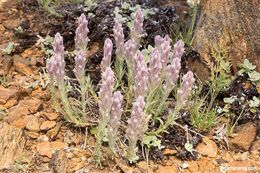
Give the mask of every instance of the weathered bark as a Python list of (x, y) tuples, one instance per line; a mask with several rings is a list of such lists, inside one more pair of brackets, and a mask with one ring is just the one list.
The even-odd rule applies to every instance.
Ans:
[(229, 52), (229, 59), (232, 64), (233, 71), (238, 71), (237, 65), (243, 62), (246, 57), (251, 62), (257, 66), (257, 70), (260, 71), (260, 4), (260, 0), (202, 0), (201, 5), (201, 13), (200, 17), (195, 33), (193, 44), (194, 49), (199, 52), (204, 60), (210, 60), (210, 53), (213, 46), (216, 45), (224, 49), (227, 48)]
[(22, 154), (25, 146), (26, 140), (24, 135), (22, 129), (15, 128), (10, 125), (7, 123), (4, 122), (0, 124), (0, 173), (2, 169), (3, 170), (8, 169), (14, 164), (14, 162), (17, 158), (21, 157)]

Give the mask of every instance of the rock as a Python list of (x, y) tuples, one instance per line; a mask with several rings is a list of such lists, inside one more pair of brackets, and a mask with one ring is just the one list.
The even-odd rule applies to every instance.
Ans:
[(50, 113), (44, 112), (43, 114), (48, 120), (53, 121), (57, 119), (59, 117), (59, 113), (53, 112), (55, 113)]
[(251, 150), (251, 151), (255, 151), (260, 152), (260, 139), (257, 139), (253, 144)]
[(30, 116), (25, 117), (29, 120), (28, 121), (26, 125), (26, 129), (32, 132), (39, 132), (40, 130), (40, 124), (37, 117), (36, 117), (32, 115)]
[(195, 172), (199, 171), (199, 167), (197, 162), (195, 161), (189, 161), (188, 164), (188, 170), (192, 172)]
[[(234, 71), (238, 70), (237, 64), (243, 63), (244, 58), (247, 58), (251, 62), (256, 65), (258, 71), (260, 71), (260, 61), (259, 57), (260, 47), (260, 38), (257, 32), (256, 32), (260, 26), (259, 18), (258, 17), (260, 5), (259, 1), (252, 1), (248, 0), (244, 1), (226, 0), (201, 0), (200, 4), (201, 8), (200, 18), (198, 22), (197, 27), (195, 31), (194, 39), (192, 43), (192, 47), (201, 54), (202, 58), (201, 62), (206, 62), (211, 59), (211, 50), (214, 46), (218, 46), (220, 50), (228, 50), (228, 58), (231, 62)], [(199, 73), (199, 77), (201, 76)]]
[(163, 152), (164, 155), (172, 155), (177, 154), (177, 150), (174, 150), (166, 148)]
[(49, 137), (45, 135), (40, 135), (37, 140), (39, 142), (45, 142), (49, 141)]
[(3, 107), (6, 109), (8, 109), (16, 105), (18, 102), (16, 98), (12, 98), (10, 99), (5, 103)]
[(156, 169), (155, 173), (178, 173), (179, 172), (177, 167), (173, 164), (172, 166), (167, 166), (159, 165), (157, 171)]
[(47, 90), (41, 90), (43, 89), (39, 88), (33, 91), (32, 92), (32, 97), (35, 97), (44, 101), (49, 101), (51, 98), (50, 92), (46, 89)]
[(2, 25), (0, 25), (0, 34), (3, 34), (5, 31), (5, 27)]
[(52, 129), (48, 131), (46, 135), (50, 137), (51, 139), (55, 139), (60, 131), (61, 129), (62, 123), (60, 122), (58, 122), (56, 126)]
[(9, 56), (5, 56), (1, 64), (0, 65), (0, 75), (7, 75), (9, 73), (10, 69), (13, 64), (13, 58)]
[(68, 171), (68, 159), (67, 159), (65, 151), (61, 150), (56, 150), (58, 151), (55, 151), (52, 158), (49, 163), (49, 167), (51, 168), (52, 172), (57, 173), (67, 173)]
[(28, 120), (29, 119), (22, 117), (24, 118), (19, 118), (14, 120), (12, 123), (12, 125), (16, 128), (25, 128), (26, 124), (27, 126)]
[(31, 99), (22, 100), (14, 107), (9, 110), (8, 115), (5, 119), (8, 123), (12, 123), (13, 121), (18, 119), (23, 116), (36, 113), (38, 111), (42, 108), (42, 104), (40, 100), (35, 98), (31, 98)]
[(22, 130), (14, 127), (4, 122), (0, 124), (0, 151), (1, 155), (0, 160), (0, 170), (3, 168), (8, 168), (13, 165), (15, 160), (23, 155), (24, 147), (25, 149), (26, 140)]
[(244, 125), (240, 126), (239, 131), (238, 129), (237, 134), (231, 141), (231, 146), (234, 148), (238, 148), (243, 150), (248, 151), (254, 140), (256, 135), (256, 128), (254, 124), (250, 122)]
[(51, 142), (51, 148), (54, 150), (60, 150), (65, 148), (69, 146), (63, 142), (59, 141), (53, 141), (55, 142)]
[(52, 128), (56, 125), (56, 122), (54, 121), (45, 121), (45, 123), (44, 121), (40, 127), (40, 130), (44, 131), (48, 130)]
[(37, 143), (36, 149), (38, 153), (42, 156), (48, 156), (46, 157), (51, 158), (52, 156), (51, 143), (47, 141), (45, 142), (43, 142)]
[(34, 132), (30, 131), (28, 131), (27, 130), (26, 135), (33, 139), (35, 139), (39, 138), (39, 133)]
[(218, 155), (217, 154), (218, 148), (215, 142), (206, 137), (205, 137), (202, 139), (202, 143), (199, 143), (199, 144), (196, 148), (197, 151), (204, 156), (206, 156), (214, 158)]
[(7, 103), (9, 99), (14, 98), (16, 98), (18, 91), (17, 89), (12, 88), (8, 88), (8, 89), (1, 86), (0, 87), (0, 104), (5, 104)]
[(32, 70), (29, 66), (29, 62), (30, 63), (28, 60), (24, 59), (18, 55), (14, 55), (14, 67), (17, 72), (23, 75), (24, 75), (28, 76), (33, 75), (33, 71)]

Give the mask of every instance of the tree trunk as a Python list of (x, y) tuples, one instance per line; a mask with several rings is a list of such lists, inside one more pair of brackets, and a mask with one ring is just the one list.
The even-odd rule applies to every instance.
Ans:
[[(203, 60), (207, 62), (210, 58), (211, 60), (210, 53), (214, 45), (218, 45), (220, 48), (228, 50), (229, 55), (228, 59), (229, 59), (232, 65), (232, 69), (236, 72), (238, 70), (237, 65), (243, 62), (246, 57), (249, 61), (257, 66), (257, 70), (260, 71), (260, 0), (202, 0), (201, 5), (201, 13), (195, 33), (194, 40), (192, 44), (195, 50), (199, 52)], [(201, 76), (200, 74), (197, 75)]]

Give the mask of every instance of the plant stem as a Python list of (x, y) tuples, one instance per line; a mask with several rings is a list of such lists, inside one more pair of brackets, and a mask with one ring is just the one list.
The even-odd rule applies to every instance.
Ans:
[(76, 119), (73, 111), (69, 102), (67, 95), (67, 89), (66, 84), (63, 80), (63, 82), (59, 84), (59, 88), (61, 93), (61, 98), (66, 114), (65, 119), (67, 119), (67, 120), (76, 124), (79, 124), (78, 120)]
[(116, 88), (122, 85), (122, 80), (124, 73), (124, 68), (123, 70), (124, 66), (124, 61), (123, 57), (119, 56), (116, 57), (115, 66), (115, 70), (117, 79)]
[(50, 76), (50, 84), (49, 84), (51, 95), (52, 102), (53, 108), (57, 111), (61, 110), (60, 109), (58, 101), (56, 95), (56, 89), (54, 84), (54, 80), (53, 76)]
[(103, 116), (99, 123), (98, 128), (97, 126), (96, 141), (96, 145), (94, 153), (94, 160), (98, 163), (100, 163), (101, 156), (101, 152), (102, 140), (103, 139), (105, 135), (105, 131), (108, 121), (108, 119), (104, 117), (107, 117), (105, 116), (107, 115)]
[(136, 149), (137, 139), (134, 139), (129, 141), (129, 145), (127, 149), (127, 152), (126, 157), (130, 162), (131, 163), (136, 162), (134, 161), (138, 160), (138, 156), (136, 154)]

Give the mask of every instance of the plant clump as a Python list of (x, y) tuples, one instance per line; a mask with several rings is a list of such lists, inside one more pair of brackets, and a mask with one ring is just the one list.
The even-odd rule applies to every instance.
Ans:
[[(95, 103), (98, 107), (99, 113), (95, 131), (96, 145), (94, 155), (95, 160), (100, 163), (102, 156), (102, 144), (104, 140), (108, 141), (109, 147), (115, 156), (122, 155), (126, 157), (130, 163), (136, 162), (139, 158), (137, 153), (138, 149), (138, 143), (144, 141), (144, 136), (149, 134), (155, 137), (166, 131), (170, 126), (174, 124), (176, 119), (180, 117), (179, 112), (186, 104), (195, 80), (192, 72), (190, 71), (183, 76), (180, 86), (177, 85), (181, 66), (181, 57), (184, 52), (184, 43), (180, 40), (171, 48), (171, 40), (168, 35), (163, 37), (159, 36), (155, 36), (155, 46), (141, 49), (142, 37), (144, 34), (143, 22), (144, 18), (141, 10), (139, 6), (133, 16), (133, 25), (129, 27), (131, 32), (129, 40), (125, 40), (122, 24), (116, 18), (113, 31), (116, 48), (116, 56), (113, 70), (111, 61), (112, 57), (113, 43), (108, 37), (105, 41), (103, 52), (103, 58), (100, 66), (102, 78), (100, 82), (100, 89), (98, 94), (95, 93), (89, 76), (85, 75), (86, 54), (87, 46), (89, 41), (88, 36), (89, 31), (87, 27), (88, 23), (86, 17), (82, 14), (79, 19), (79, 25), (76, 31), (75, 44), (75, 67), (74, 72), (79, 85), (77, 89), (81, 94), (80, 100), (73, 98), (68, 98), (68, 83), (65, 79), (65, 66), (63, 40), (60, 34), (56, 34), (53, 45), (54, 50), (54, 54), (52, 58), (48, 60), (47, 67), (51, 82), (50, 84), (54, 107), (64, 115), (64, 119), (76, 125), (85, 126), (91, 124), (88, 122), (89, 114), (88, 109), (90, 101)], [(176, 102), (174, 108), (170, 107), (170, 103), (169, 98), (176, 88), (177, 93), (175, 97)], [(61, 97), (62, 105), (60, 105), (56, 96), (57, 89), (54, 84), (57, 83)], [(117, 145), (118, 141), (125, 142), (125, 145)], [(122, 138), (121, 132), (125, 133)], [(122, 119), (127, 120), (125, 123)]]

